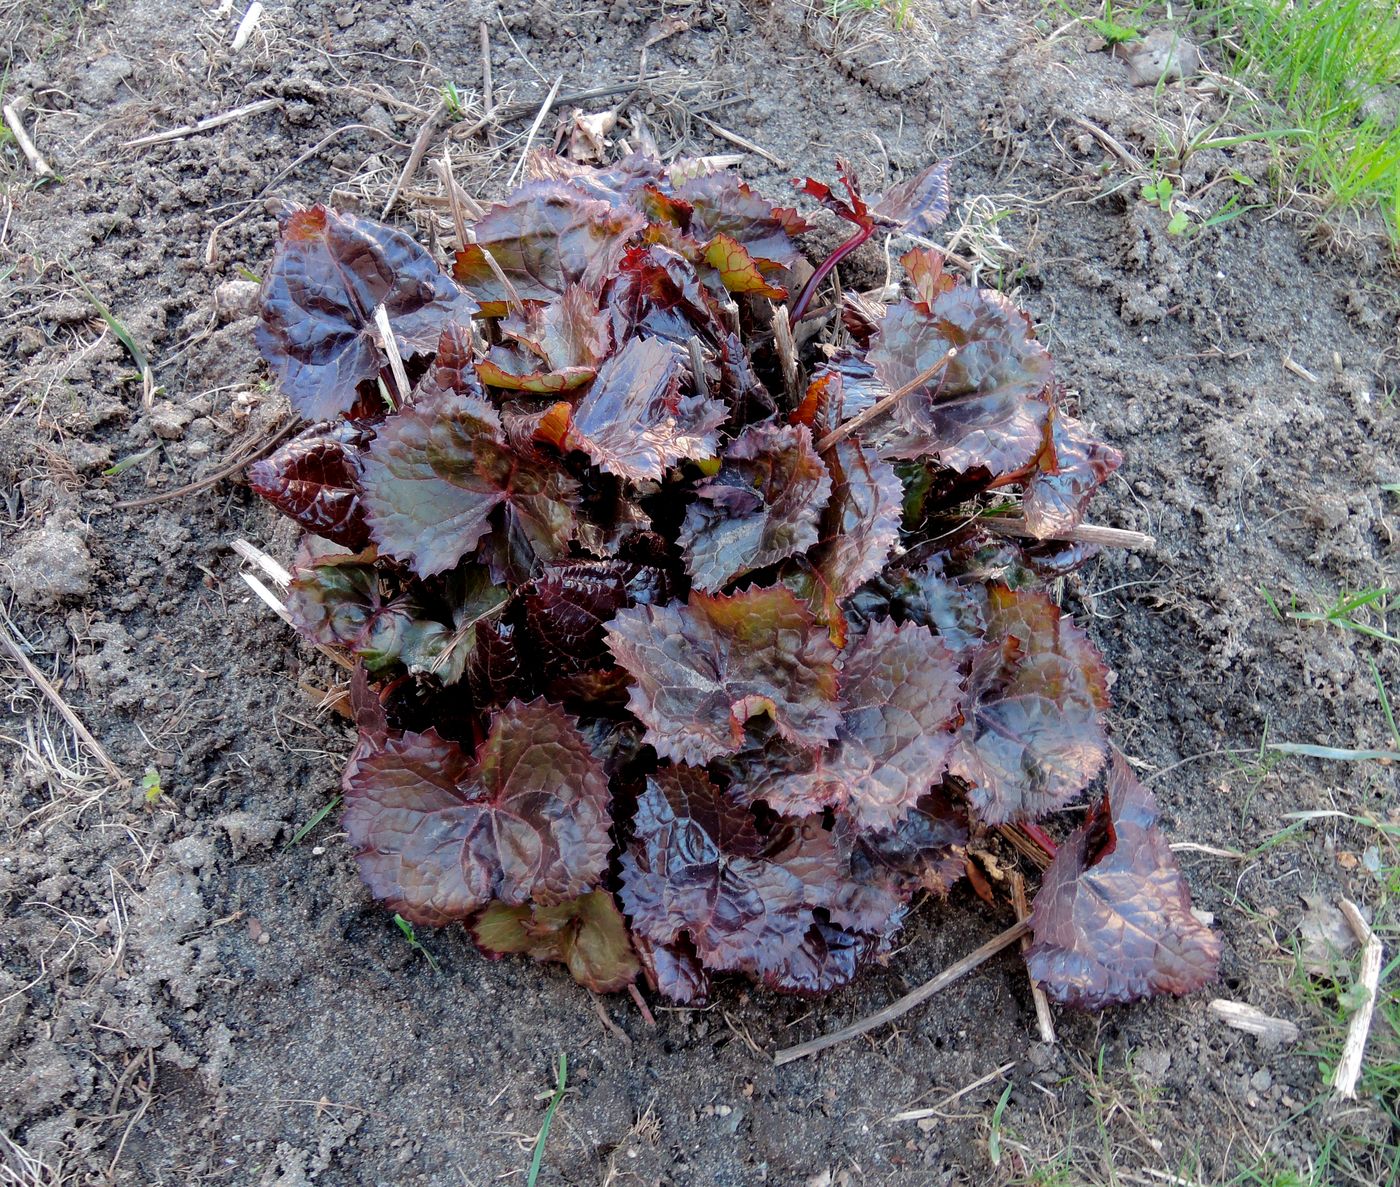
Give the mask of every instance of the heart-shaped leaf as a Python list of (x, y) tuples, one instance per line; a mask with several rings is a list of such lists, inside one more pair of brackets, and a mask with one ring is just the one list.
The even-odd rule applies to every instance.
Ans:
[[(646, 223), (638, 211), (584, 196), (570, 184), (545, 180), (523, 185), (504, 203), (493, 206), (472, 228), (474, 241), (457, 253), (452, 275), (480, 301), (482, 315), (503, 316), (513, 299), (550, 302), (573, 283), (597, 293), (616, 267), (632, 238)], [(514, 292), (503, 286), (486, 258), (488, 251)]]
[(384, 307), (402, 357), (436, 351), (444, 324), (468, 321), (477, 307), (410, 237), (388, 226), (318, 205), (293, 211), (283, 220), (281, 240), (261, 286), (261, 320), (255, 340), (296, 412), (309, 420), (331, 419), (354, 408), (359, 398), (358, 385), (388, 370), (374, 312)]
[[(528, 572), (535, 558), (546, 561), (562, 555), (576, 530), (577, 483), (548, 460), (525, 455), (507, 444), (497, 413), (482, 400), (443, 393), (416, 402), (385, 423), (362, 462), (363, 501), (373, 537), (384, 553), (406, 560), (421, 577), (443, 571), (474, 550), (491, 531)], [(488, 557), (494, 572), (503, 573), (508, 562), (495, 553)]]
[(490, 731), (475, 760), (431, 729), (424, 733), (390, 733), (380, 741), (362, 738), (346, 770), (344, 826), (370, 892), (414, 924), (435, 925), (466, 918), (495, 899), (510, 905), (559, 903), (592, 890), (606, 869), (611, 844), (608, 779), (570, 717), (557, 707), (538, 699), (529, 703), (513, 701), (492, 717)]
[(999, 293), (958, 285), (939, 294), (930, 305), (903, 301), (889, 308), (867, 358), (887, 390), (892, 392), (916, 381), (953, 349), (957, 353), (939, 374), (896, 404), (887, 422), (874, 422), (886, 457), (914, 458), (932, 454), (945, 466), (960, 472), (983, 466), (994, 475), (1018, 471), (1038, 454), (1049, 406), (1041, 397), (1051, 379), (1051, 358), (1032, 336), (1029, 319)]
[(774, 811), (789, 815), (804, 815), (834, 806), (860, 830), (892, 830), (943, 775), (955, 740), (953, 729), (959, 719), (961, 695), (959, 669), (953, 653), (925, 627), (910, 624), (900, 627), (886, 620), (876, 622), (848, 648), (842, 668), (842, 718), (835, 745), (803, 754), (791, 745), (784, 748), (790, 757), (781, 763), (749, 762), (747, 780), (740, 776), (730, 791), (742, 802), (766, 801)]
[(1101, 715), (1107, 706), (1107, 670), (1098, 651), (1079, 628), (1068, 622), (1045, 594), (993, 585), (988, 587), (986, 639), (972, 661), (968, 718), (950, 765), (952, 772), (971, 783), (970, 798), (981, 817), (990, 824), (1037, 816), (1062, 805), (1084, 790), (1102, 767), (1108, 748)]
[(668, 466), (681, 459), (714, 456), (718, 430), (727, 416), (724, 406), (699, 394), (682, 395), (682, 380), (688, 376), (676, 347), (660, 340), (637, 337), (603, 363), (586, 395), (574, 410), (563, 443), (567, 448), (580, 449), (603, 471), (632, 479), (660, 479)]
[(330, 426), (316, 426), (292, 439), (271, 455), (248, 466), (248, 481), (253, 490), (307, 530), (357, 552), (369, 544), (370, 536), (361, 499), (359, 473), (361, 450), (372, 434), (348, 422), (338, 422)]

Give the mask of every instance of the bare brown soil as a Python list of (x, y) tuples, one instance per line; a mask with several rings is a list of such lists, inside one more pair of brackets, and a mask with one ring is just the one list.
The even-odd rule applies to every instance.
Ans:
[[(1079, 121), (1104, 129), (1140, 159), (1221, 111), (1208, 88), (1136, 89), (1077, 33), (1048, 44), (1034, 3), (915, 2), (913, 27), (894, 37), (883, 13), (833, 21), (796, 3), (505, 3), (503, 15), (478, 0), (272, 0), (243, 52), (229, 50), (236, 19), (181, 0), (19, 0), (0, 7), (6, 98), (28, 97), (27, 124), (63, 181), (41, 186), (12, 144), (0, 149), (0, 598), (10, 630), (130, 780), (114, 785), (16, 666), (0, 658), (0, 1134), (1, 1183), (461, 1186), (523, 1175), (560, 1051), (570, 1055), (569, 1089), (550, 1137), (540, 1184), (982, 1184), (1060, 1168), (1063, 1182), (1225, 1182), (1246, 1166), (1307, 1169), (1338, 1141), (1327, 1182), (1394, 1183), (1393, 1099), (1327, 1110), (1318, 1054), (1335, 1035), (1297, 995), (1290, 946), (1308, 893), (1380, 901), (1365, 859), (1376, 833), (1332, 816), (1256, 853), (1300, 809), (1391, 818), (1396, 775), (1381, 764), (1255, 763), (1261, 738), (1374, 747), (1388, 740), (1368, 660), (1400, 691), (1400, 650), (1349, 632), (1276, 620), (1258, 590), (1312, 607), (1339, 591), (1396, 584), (1396, 500), (1379, 488), (1400, 481), (1396, 283), (1359, 244), (1317, 238), (1265, 209), (1195, 236), (1173, 237), (1120, 163)], [(263, 267), (277, 229), (265, 199), (324, 200), (376, 214), (444, 83), (480, 93), (479, 22), (490, 24), (497, 98), (536, 105), (559, 74), (566, 92), (643, 80), (584, 109), (617, 103), (634, 144), (644, 123), (663, 151), (736, 152), (699, 115), (757, 142), (785, 165), (747, 154), (743, 169), (768, 194), (848, 156), (872, 184), (949, 154), (964, 213), (990, 194), (1009, 248), (986, 274), (1030, 308), (1084, 414), (1129, 459), (1095, 509), (1098, 521), (1154, 533), (1155, 553), (1105, 555), (1060, 591), (1116, 667), (1115, 737), (1149, 777), (1176, 838), (1188, 879), (1225, 937), (1220, 993), (1302, 1024), (1299, 1043), (1273, 1047), (1219, 1025), (1200, 996), (1059, 1021), (1059, 1045), (1040, 1045), (1023, 965), (1008, 953), (894, 1028), (780, 1069), (770, 1053), (869, 1013), (990, 937), (1008, 921), (968, 893), (924, 906), (890, 966), (816, 1005), (729, 984), (708, 1011), (660, 1010), (653, 1030), (624, 996), (597, 1003), (557, 969), (480, 957), (460, 930), (422, 935), (437, 974), (363, 891), (332, 817), (298, 847), (287, 841), (334, 793), (349, 734), (297, 687), (334, 676), (247, 592), (228, 542), (241, 535), (287, 557), (292, 532), (230, 478), (179, 499), (122, 507), (216, 473), (286, 423), (238, 310), (215, 309), (215, 287)], [(1198, 152), (1179, 171), (1204, 216), (1227, 201), (1270, 202), (1267, 148)], [(505, 192), (530, 116), (502, 120), (495, 139), (451, 139), (459, 182), (483, 200)], [(137, 150), (124, 142), (270, 96), (278, 106), (197, 135)], [(159, 391), (148, 410), (131, 358), (76, 282), (80, 276), (149, 354)], [(399, 214), (427, 236), (437, 181), (424, 169)], [(886, 1118), (938, 1100), (1010, 1064), (922, 1125)], [(872, 245), (846, 280), (878, 285), (886, 262)], [(669, 17), (689, 27), (649, 46), (643, 49)], [(156, 770), (162, 793), (149, 803), (140, 778)], [(49, 1169), (21, 1173), (20, 1150)]]

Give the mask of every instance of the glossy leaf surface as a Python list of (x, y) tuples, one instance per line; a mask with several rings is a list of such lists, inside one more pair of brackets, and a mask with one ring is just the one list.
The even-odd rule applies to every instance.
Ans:
[[(472, 228), (475, 241), (457, 253), (452, 275), (480, 302), (482, 312), (490, 317), (504, 315), (513, 299), (550, 302), (574, 283), (596, 292), (618, 264), (632, 236), (644, 226), (644, 216), (633, 210), (583, 196), (574, 186), (554, 181), (538, 181), (519, 188), (506, 202), (492, 207)], [(512, 288), (504, 287), (485, 257), (488, 251)]]
[(800, 745), (820, 745), (834, 738), (838, 724), (836, 650), (823, 632), (815, 630), (813, 616), (786, 588), (752, 588), (726, 597), (694, 592), (687, 603), (623, 609), (607, 628), (607, 642), (618, 662), (635, 680), (628, 707), (646, 727), (645, 739), (662, 757), (699, 763), (743, 748), (745, 724), (756, 715), (767, 715), (783, 738)]
[[(523, 455), (506, 443), (498, 415), (484, 400), (447, 394), (415, 403), (385, 424), (364, 459), (362, 470), (363, 499), (372, 535), (385, 553), (406, 560), (421, 577), (443, 571), (474, 550), (487, 533), (495, 530), (504, 545), (528, 556), (551, 559), (562, 554), (576, 530), (577, 483), (548, 461)], [(505, 563), (493, 557), (493, 569), (500, 571)]]
[(686, 554), (687, 568), (697, 588), (713, 592), (741, 575), (807, 550), (818, 538), (817, 523), (831, 493), (831, 480), (825, 465), (815, 452), (807, 426), (775, 426), (770, 424), (748, 427), (725, 449), (718, 473), (697, 489), (697, 500), (688, 508), (678, 541)]
[(1157, 804), (1120, 756), (1111, 764), (1108, 792), (1091, 810), (1086, 822), (1061, 844), (1044, 878), (1030, 915), (1033, 943), (1026, 956), (1030, 972), (1054, 1001), (1081, 1008), (1097, 1009), (1164, 993), (1180, 995), (1199, 989), (1216, 978), (1220, 955), (1220, 939), (1192, 913), (1190, 895), (1167, 840), (1159, 829)]
[(361, 447), (369, 440), (369, 433), (342, 421), (330, 426), (317, 426), (292, 439), (274, 453), (248, 466), (248, 481), (254, 491), (307, 530), (354, 551), (362, 550), (370, 541), (359, 485), (359, 463)]
[(318, 205), (290, 213), (283, 223), (281, 240), (263, 281), (257, 344), (296, 412), (309, 420), (331, 419), (356, 406), (358, 384), (375, 378), (386, 365), (374, 311), (384, 306), (402, 357), (435, 351), (445, 323), (468, 320), (477, 307), (409, 236), (388, 226)]
[(683, 458), (714, 456), (718, 430), (728, 414), (721, 404), (697, 394), (682, 394), (682, 381), (686, 373), (677, 349), (661, 340), (636, 337), (603, 364), (587, 394), (573, 411), (564, 445), (581, 450), (602, 470), (629, 479), (661, 479), (666, 467)]
[(605, 870), (611, 846), (608, 779), (572, 720), (557, 707), (538, 700), (527, 704), (515, 700), (493, 716), (488, 736), (475, 760), (435, 732), (390, 734), (380, 742), (362, 739), (344, 776), (344, 826), (370, 892), (413, 923), (435, 925), (466, 918), (495, 899), (510, 905), (562, 902), (592, 889)]
[(1015, 471), (1028, 464), (1040, 450), (1049, 405), (1039, 398), (1052, 377), (1049, 356), (1033, 338), (1028, 318), (997, 292), (961, 285), (940, 293), (929, 307), (905, 301), (889, 308), (867, 358), (887, 390), (895, 391), (920, 378), (952, 348), (958, 352), (942, 373), (899, 402), (890, 416), (891, 428), (880, 430), (883, 451), (888, 457), (911, 458), (932, 455), (949, 468), (963, 472), (981, 465), (995, 475)]
[(842, 717), (836, 744), (806, 756), (788, 746), (790, 770), (767, 769), (762, 761), (749, 765), (749, 779), (739, 776), (731, 792), (743, 802), (766, 801), (773, 810), (788, 815), (805, 815), (831, 806), (851, 818), (858, 830), (890, 830), (900, 823), (934, 784), (941, 782), (954, 741), (953, 728), (958, 719), (961, 698), (960, 677), (954, 654), (926, 628), (911, 624), (898, 627), (887, 620), (876, 622), (848, 648), (841, 672)]
[(988, 588), (986, 639), (973, 659), (968, 716), (950, 769), (973, 785), (969, 795), (984, 821), (995, 824), (1018, 818), (1033, 818), (1064, 804), (1084, 790), (1102, 767), (1108, 748), (1100, 713), (1107, 707), (1107, 670), (1096, 648), (1043, 594), (993, 585)]

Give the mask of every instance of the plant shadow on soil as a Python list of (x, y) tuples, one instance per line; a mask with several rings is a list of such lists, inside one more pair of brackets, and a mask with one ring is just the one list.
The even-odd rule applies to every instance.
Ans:
[[(1331, 1134), (1355, 1136), (1332, 1181), (1395, 1181), (1389, 1100), (1324, 1113), (1317, 1018), (1292, 990), (1289, 945), (1307, 892), (1377, 904), (1383, 891), (1355, 856), (1372, 842), (1363, 828), (1330, 820), (1242, 861), (1187, 850), (1182, 864), (1226, 942), (1220, 993), (1303, 1022), (1300, 1044), (1270, 1049), (1211, 1018), (1206, 995), (1059, 1021), (1060, 1045), (1040, 1046), (1023, 965), (1003, 956), (891, 1029), (777, 1070), (771, 1052), (868, 1014), (1000, 931), (1006, 921), (969, 896), (921, 907), (893, 961), (827, 1001), (809, 1004), (728, 983), (708, 1011), (660, 1010), (651, 1030), (624, 996), (596, 1004), (557, 968), (480, 957), (460, 929), (418, 934), (438, 973), (365, 895), (331, 816), (296, 847), (286, 842), (334, 794), (349, 735), (297, 687), (331, 678), (245, 590), (227, 542), (243, 535), (285, 558), (293, 533), (235, 482), (141, 508), (114, 506), (212, 474), (285, 418), (236, 309), (214, 308), (215, 286), (263, 267), (276, 233), (264, 196), (379, 210), (422, 119), (448, 81), (468, 96), (480, 88), (479, 22), (490, 22), (497, 96), (537, 104), (558, 74), (568, 90), (638, 78), (643, 45), (677, 14), (689, 26), (645, 48), (648, 85), (616, 97), (668, 150), (733, 151), (690, 113), (696, 108), (785, 161), (745, 157), (744, 173), (770, 196), (848, 156), (871, 184), (952, 155), (956, 196), (1017, 195), (1008, 272), (1083, 412), (1128, 459), (1094, 510), (1096, 520), (1157, 535), (1155, 554), (1103, 556), (1060, 591), (1117, 670), (1113, 723), (1118, 745), (1143, 763), (1175, 839), (1251, 854), (1290, 811), (1323, 807), (1386, 820), (1394, 810), (1394, 771), (1374, 764), (1231, 763), (1261, 739), (1384, 746), (1385, 728), (1367, 658), (1400, 690), (1398, 651), (1370, 638), (1275, 619), (1258, 587), (1328, 603), (1336, 591), (1393, 585), (1397, 459), (1396, 290), (1361, 245), (1311, 240), (1284, 220), (1255, 216), (1182, 238), (1075, 117), (1149, 153), (1159, 128), (1213, 98), (1204, 90), (1133, 91), (1117, 63), (1070, 36), (1047, 44), (1031, 4), (916, 3), (900, 38), (880, 11), (831, 18), (797, 4), (559, 4), (271, 3), (242, 53), (228, 49), (237, 19), (165, 0), (68, 7), (20, 0), (0, 14), (0, 43), (12, 46), (5, 96), (30, 95), (29, 125), (64, 180), (41, 187), (6, 147), (0, 269), (16, 299), (0, 319), (0, 590), (17, 634), (132, 782), (113, 789), (16, 670), (0, 730), (0, 1131), (43, 1166), (16, 1182), (481, 1185), (526, 1168), (562, 1051), (570, 1069), (541, 1184), (955, 1184), (1034, 1177), (1046, 1182), (1223, 1182), (1251, 1165), (1307, 1169)], [(1189, 192), (1230, 169), (1216, 196), (1266, 200), (1269, 150), (1245, 145), (1196, 155), (1182, 169)], [(483, 199), (503, 194), (530, 116), (508, 122), (494, 154), (478, 139), (453, 139), (458, 181)], [(147, 412), (126, 351), (72, 280), (70, 264), (148, 352), (161, 389)], [(269, 96), (280, 106), (199, 135), (136, 151), (123, 142)], [(937, 1100), (1009, 1062), (1012, 1071), (961, 1097), (929, 1125), (888, 1122), (888, 1114)], [(846, 282), (880, 284), (885, 260), (871, 244)], [(163, 791), (149, 803), (140, 776), (153, 766)], [(344, 127), (320, 152), (279, 176), (302, 153)]]

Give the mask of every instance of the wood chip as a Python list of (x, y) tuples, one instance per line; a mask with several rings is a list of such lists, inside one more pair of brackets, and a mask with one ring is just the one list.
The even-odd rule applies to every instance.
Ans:
[(1215, 999), (1209, 1003), (1208, 1010), (1228, 1026), (1280, 1043), (1293, 1043), (1299, 1038), (1300, 1032), (1296, 1023), (1269, 1015), (1249, 1004), (1225, 999)]

